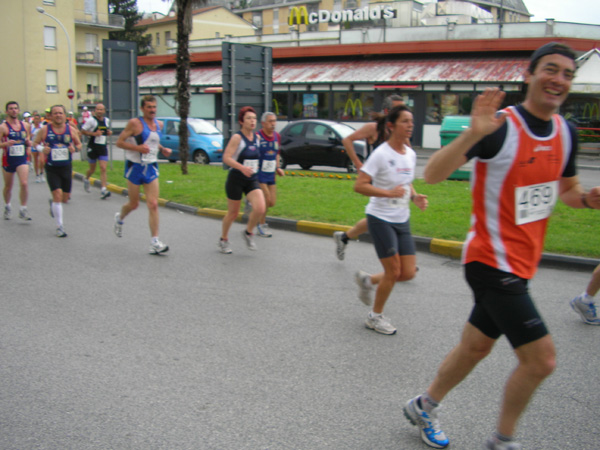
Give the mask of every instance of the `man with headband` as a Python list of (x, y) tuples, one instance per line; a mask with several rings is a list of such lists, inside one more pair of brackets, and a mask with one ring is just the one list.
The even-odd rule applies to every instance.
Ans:
[(551, 337), (529, 294), (528, 281), (534, 276), (541, 257), (547, 222), (557, 198), (570, 207), (600, 209), (600, 186), (585, 192), (576, 175), (575, 159), (578, 143), (576, 129), (556, 113), (567, 98), (576, 69), (574, 52), (563, 44), (549, 43), (534, 51), (524, 78), (528, 89), (523, 104), (500, 110), (506, 95), (497, 89), (487, 89), (475, 99), (471, 114), (471, 126), (447, 146), (435, 153), (428, 162), (424, 174), (427, 183), (437, 183), (444, 180), (455, 170), (473, 157), (471, 226), (464, 245), (462, 257), (466, 279), (472, 290), (475, 303), (458, 345), (445, 357), (434, 380), (423, 394), (409, 401), (404, 408), (404, 413), (409, 421), (421, 429), (421, 437), (430, 447), (445, 448), (450, 443), (440, 427), (437, 413), (440, 401), (455, 387), (490, 353), (498, 338), (505, 334), (519, 362), (506, 383), (496, 430), (482, 448), (493, 450), (516, 450), (522, 447), (513, 439), (518, 420), (538, 386), (553, 372), (556, 364), (556, 351)]

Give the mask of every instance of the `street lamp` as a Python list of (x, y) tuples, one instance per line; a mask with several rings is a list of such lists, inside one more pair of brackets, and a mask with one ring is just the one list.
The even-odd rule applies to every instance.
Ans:
[[(40, 13), (45, 15), (56, 21), (64, 31), (66, 36), (68, 47), (69, 74), (69, 87), (70, 91), (73, 91), (72, 74), (72, 69), (71, 48), (71, 44), (68, 32), (62, 23), (55, 17), (45, 12), (44, 8), (40, 7), (36, 7), (36, 10)], [(73, 98), (70, 98), (70, 106), (71, 106), (70, 110), (74, 112), (73, 103)]]

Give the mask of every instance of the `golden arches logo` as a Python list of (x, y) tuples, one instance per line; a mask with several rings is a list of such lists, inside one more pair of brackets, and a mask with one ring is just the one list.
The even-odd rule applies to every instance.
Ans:
[(359, 114), (358, 118), (363, 116), (363, 108), (362, 101), (358, 98), (354, 100), (350, 98), (348, 98), (345, 105), (344, 111), (344, 115), (348, 116), (349, 109), (351, 110), (353, 118), (354, 117), (356, 117), (356, 110), (358, 109), (359, 110)]
[[(583, 115), (584, 119), (585, 117), (589, 117), (591, 120), (595, 116), (597, 119), (600, 118), (600, 109), (598, 105), (598, 103), (586, 103), (584, 107)], [(585, 115), (588, 111), (589, 108), (589, 116)]]
[(308, 11), (306, 6), (299, 7), (294, 7), (290, 8), (290, 14), (289, 12), (288, 23), (291, 27), (294, 23), (294, 16), (296, 19), (296, 24), (300, 25), (304, 18), (304, 24), (307, 25), (309, 24), (308, 19)]

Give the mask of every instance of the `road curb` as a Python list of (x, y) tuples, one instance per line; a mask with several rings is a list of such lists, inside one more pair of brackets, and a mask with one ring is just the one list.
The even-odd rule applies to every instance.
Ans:
[[(335, 231), (348, 231), (351, 227), (347, 226), (301, 220), (284, 219), (273, 217), (267, 217), (267, 222), (271, 228), (289, 231), (294, 231), (325, 236), (332, 236)], [(599, 259), (572, 256), (547, 253), (543, 253), (540, 266), (576, 270), (592, 270), (600, 263)], [(421, 251), (426, 251), (455, 259), (460, 259), (463, 245), (463, 241), (457, 241), (414, 236), (416, 247)], [(221, 220), (225, 216), (226, 211), (208, 208), (198, 208), (162, 199), (158, 199), (161, 206), (192, 214)], [(124, 196), (128, 196), (127, 189), (115, 185), (109, 184), (106, 189)], [(367, 233), (360, 236), (358, 240), (364, 242), (372, 242), (371, 236)], [(90, 177), (90, 184), (100, 188), (100, 181)], [(240, 214), (236, 221), (243, 223), (247, 221), (247, 216)], [(84, 176), (73, 171), (73, 178), (83, 181)]]

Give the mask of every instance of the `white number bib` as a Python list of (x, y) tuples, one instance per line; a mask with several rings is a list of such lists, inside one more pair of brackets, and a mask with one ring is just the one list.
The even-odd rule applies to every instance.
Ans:
[(104, 135), (100, 135), (102, 136), (97, 136), (94, 138), (94, 142), (95, 144), (104, 145), (106, 144), (106, 136)]
[(157, 161), (158, 148), (155, 149), (151, 148), (149, 152), (150, 153), (141, 154), (141, 159), (142, 163), (147, 163), (145, 164), (153, 163)]
[(410, 191), (410, 186), (404, 186), (405, 190), (404, 195), (401, 197), (392, 198), (388, 198), (388, 205), (392, 208), (400, 209), (401, 208), (409, 208), (411, 189)]
[(264, 160), (262, 164), (262, 172), (269, 173), (275, 172), (276, 168), (276, 160)]
[(25, 146), (23, 145), (14, 145), (9, 147), (9, 155), (12, 156), (23, 156), (25, 153)]
[(51, 150), (51, 156), (53, 161), (65, 161), (69, 159), (69, 149), (66, 147), (53, 147)]
[(548, 218), (552, 212), (557, 199), (558, 185), (558, 181), (555, 181), (546, 183), (515, 188), (515, 224), (520, 225)]
[(258, 169), (258, 167), (259, 161), (256, 159), (250, 159), (248, 160), (244, 160), (244, 161), (243, 165), (246, 167), (250, 167), (256, 173)]

